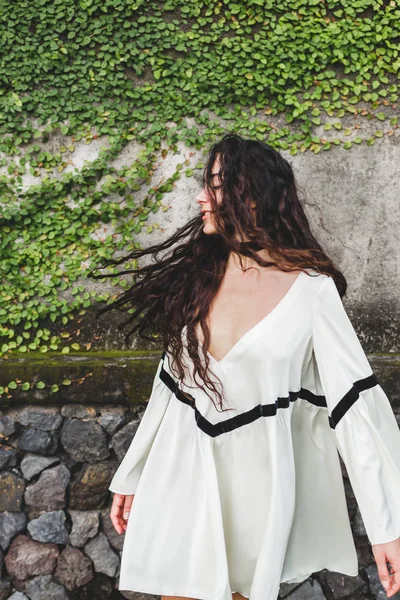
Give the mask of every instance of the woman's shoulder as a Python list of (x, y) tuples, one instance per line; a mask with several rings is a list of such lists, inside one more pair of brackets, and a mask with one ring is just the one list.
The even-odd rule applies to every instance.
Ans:
[[(327, 280), (331, 280), (331, 283), (334, 283), (333, 278), (329, 275), (321, 272), (313, 267), (308, 268), (304, 269), (303, 276), (304, 288), (308, 291), (309, 295), (309, 300), (316, 299), (322, 287)], [(329, 281), (326, 285), (330, 286)]]
[(309, 267), (304, 269), (304, 273), (305, 272), (308, 279), (315, 281), (315, 285), (318, 287), (322, 284), (324, 280), (331, 277), (331, 276), (321, 272), (316, 268), (314, 267)]

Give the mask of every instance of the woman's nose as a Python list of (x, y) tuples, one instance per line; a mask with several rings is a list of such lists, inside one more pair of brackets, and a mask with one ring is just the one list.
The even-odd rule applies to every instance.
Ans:
[(207, 201), (207, 199), (203, 188), (196, 196), (196, 202), (199, 204), (201, 204)]

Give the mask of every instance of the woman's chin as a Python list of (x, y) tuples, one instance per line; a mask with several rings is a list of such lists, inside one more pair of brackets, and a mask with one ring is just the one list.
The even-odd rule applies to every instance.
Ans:
[(213, 224), (207, 221), (204, 223), (203, 232), (207, 234), (210, 233), (215, 233), (215, 228)]

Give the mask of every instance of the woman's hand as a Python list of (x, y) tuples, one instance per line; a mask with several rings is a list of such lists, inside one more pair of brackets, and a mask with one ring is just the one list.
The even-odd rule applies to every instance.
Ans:
[(110, 513), (110, 517), (115, 529), (120, 534), (124, 532), (127, 527), (127, 523), (132, 504), (134, 498), (134, 494), (130, 495), (126, 495), (114, 493), (113, 500)]
[[(377, 566), (378, 574), (381, 582), (386, 592), (388, 598), (394, 596), (400, 589), (400, 538), (390, 542), (380, 544), (372, 545), (372, 550)], [(390, 563), (391, 573), (389, 571), (386, 562)]]

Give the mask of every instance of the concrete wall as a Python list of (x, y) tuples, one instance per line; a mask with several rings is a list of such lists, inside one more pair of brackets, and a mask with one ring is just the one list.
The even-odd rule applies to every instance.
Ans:
[[(309, 151), (292, 156), (288, 151), (281, 151), (282, 155), (292, 164), (300, 190), (304, 192), (309, 204), (305, 207), (314, 234), (344, 273), (348, 281), (348, 292), (343, 302), (368, 352), (398, 352), (400, 348), (400, 245), (399, 177), (400, 173), (400, 146), (398, 129), (391, 129), (388, 121), (378, 123), (350, 115), (341, 119), (344, 130), (339, 132), (335, 129), (326, 132), (322, 126), (315, 128), (314, 134), (329, 140), (337, 137), (351, 141), (357, 136), (367, 139), (378, 129), (382, 130), (384, 137), (377, 138), (374, 145), (352, 143), (353, 147), (347, 150), (333, 144), (331, 149), (315, 154)], [(175, 154), (169, 149), (164, 158), (160, 157), (151, 182), (135, 193), (139, 203), (149, 189), (174, 174), (177, 164), (184, 164), (181, 177), (175, 184), (174, 190), (163, 197), (163, 204), (170, 207), (166, 212), (151, 213), (146, 224), (158, 223), (161, 228), (150, 233), (134, 234), (143, 246), (153, 244), (170, 235), (199, 211), (195, 199), (201, 185), (201, 170), (195, 170), (193, 177), (185, 177), (184, 169), (194, 167), (199, 160), (206, 161), (207, 150), (197, 151), (180, 143)], [(86, 327), (101, 333), (103, 348), (118, 348), (122, 342), (122, 335), (115, 331), (119, 316), (114, 314), (103, 320), (99, 331), (91, 315), (87, 314), (83, 319), (82, 330)], [(71, 163), (67, 170), (80, 169), (86, 161), (91, 161), (97, 157), (101, 147), (108, 145), (106, 140), (96, 140), (91, 144), (77, 143), (69, 158)], [(112, 163), (117, 167), (128, 164), (136, 157), (140, 147), (132, 141)], [(117, 292), (107, 281), (101, 285), (97, 281), (81, 278), (75, 283), (85, 285), (88, 289), (99, 288), (103, 291)], [(62, 135), (43, 145), (43, 149), (55, 152), (66, 142)], [(102, 225), (94, 236), (100, 238), (112, 232), (112, 225)], [(27, 174), (23, 179), (23, 187), (27, 188), (38, 180)], [(280, 116), (274, 120), (279, 127), (285, 124)], [(68, 297), (68, 289), (60, 295)], [(52, 175), (59, 178), (56, 170)], [(5, 173), (5, 166), (0, 171)]]

